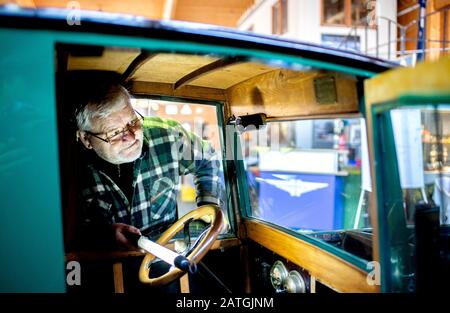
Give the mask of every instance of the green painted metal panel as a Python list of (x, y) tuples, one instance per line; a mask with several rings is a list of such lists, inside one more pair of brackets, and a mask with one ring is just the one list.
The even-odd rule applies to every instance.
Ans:
[(0, 221), (1, 254), (0, 263), (0, 292), (65, 292), (65, 277), (58, 159), (56, 114), (54, 82), (54, 49), (51, 38), (44, 34), (27, 31), (0, 29), (0, 42), (2, 43), (0, 63), (0, 127), (2, 135), (0, 139), (0, 193), (2, 217)]
[(234, 202), (232, 200), (232, 190), (231, 181), (226, 178), (230, 177), (230, 169), (228, 168), (229, 164), (226, 157), (227, 155), (226, 138), (226, 134), (225, 136), (227, 126), (225, 122), (224, 111), (224, 106), (222, 102), (216, 106), (217, 110), (217, 117), (219, 133), (220, 144), (221, 148), (222, 164), (224, 174), (226, 197), (228, 208), (228, 216), (231, 229), (232, 232), (236, 233), (236, 218), (235, 214), (236, 210), (234, 206)]
[(406, 227), (406, 219), (403, 207), (403, 199), (400, 184), (400, 179), (398, 175), (393, 175), (393, 173), (398, 173), (398, 167), (393, 130), (389, 111), (382, 114), (374, 115), (374, 138), (374, 147), (377, 184), (378, 220), (380, 247), (379, 256), (380, 254), (382, 292), (407, 292), (409, 284), (409, 276), (412, 270), (410, 249), (408, 243), (408, 233)]
[[(357, 208), (359, 204), (359, 200), (361, 193), (361, 170), (348, 170), (349, 174), (343, 177), (344, 185), (344, 220), (343, 229), (353, 229), (354, 223), (356, 216), (356, 212), (355, 208)], [(359, 227), (363, 224), (360, 218)]]

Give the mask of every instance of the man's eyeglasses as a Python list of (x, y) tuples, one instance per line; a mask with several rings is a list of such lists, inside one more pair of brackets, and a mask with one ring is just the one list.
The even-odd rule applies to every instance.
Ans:
[[(121, 128), (105, 133), (94, 133), (87, 131), (86, 132), (86, 133), (103, 141), (112, 145), (122, 140), (122, 139), (128, 132), (132, 132), (134, 134), (137, 130), (141, 128), (143, 123), (144, 117), (137, 111), (134, 112), (137, 114), (137, 117), (129, 122), (125, 127)], [(98, 135), (104, 135), (105, 137), (103, 138)]]

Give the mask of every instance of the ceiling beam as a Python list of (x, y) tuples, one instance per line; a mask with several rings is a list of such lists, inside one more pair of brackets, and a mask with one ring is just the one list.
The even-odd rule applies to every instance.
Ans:
[(203, 66), (193, 71), (182, 77), (177, 81), (175, 82), (174, 87), (174, 91), (194, 80), (199, 78), (204, 75), (231, 65), (245, 61), (241, 58), (233, 58), (225, 58), (219, 59)]
[(0, 4), (4, 4), (11, 3), (13, 2), (21, 7), (32, 8), (36, 8), (36, 5), (33, 0), (16, 0), (14, 1), (0, 1)]
[(129, 81), (137, 70), (148, 61), (158, 54), (156, 53), (152, 53), (146, 52), (144, 51), (139, 54), (130, 64), (127, 69), (126, 69), (122, 75), (122, 79), (125, 83)]
[(169, 83), (154, 82), (136, 81), (130, 81), (129, 87), (132, 93), (138, 94), (155, 95), (164, 96), (185, 98), (206, 100), (217, 101), (225, 101), (225, 94), (223, 89), (209, 88), (208, 87), (194, 86), (187, 85), (182, 87), (177, 90), (173, 89), (173, 84)]
[(176, 8), (177, 2), (177, 0), (165, 0), (163, 11), (163, 19), (165, 20), (169, 20), (173, 19)]

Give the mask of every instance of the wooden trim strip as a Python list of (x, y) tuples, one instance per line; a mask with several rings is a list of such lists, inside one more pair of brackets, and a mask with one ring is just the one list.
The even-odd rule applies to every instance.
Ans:
[[(140, 257), (145, 255), (145, 253), (138, 251), (81, 251), (77, 252), (71, 252), (65, 254), (65, 262), (74, 261), (87, 261), (104, 260), (108, 260), (112, 259), (114, 260), (126, 258), (131, 257)], [(217, 250), (226, 249), (235, 246), (239, 246), (241, 243), (239, 239), (235, 238), (231, 238), (227, 239), (223, 239), (217, 240), (212, 244), (211, 250)], [(169, 243), (166, 247), (173, 249), (173, 243)]]
[(301, 120), (322, 119), (344, 118), (355, 118), (362, 117), (361, 113), (356, 111), (347, 111), (349, 112), (345, 112), (336, 114), (325, 114), (309, 115), (306, 113), (302, 115), (302, 114), (290, 116), (270, 116), (266, 117), (266, 121), (268, 122), (277, 121), (296, 121)]
[(87, 261), (108, 260), (116, 260), (131, 257), (137, 257), (145, 255), (145, 253), (138, 251), (79, 251), (75, 252), (70, 252), (65, 254), (65, 262), (76, 261)]
[(310, 293), (316, 293), (316, 278), (314, 276), (310, 276)]
[(173, 84), (169, 83), (154, 82), (134, 81), (130, 81), (130, 88), (131, 92), (136, 94), (153, 95), (187, 98), (192, 99), (208, 100), (217, 101), (225, 101), (225, 91), (222, 89), (211, 88), (198, 86), (193, 86), (189, 85), (183, 86), (176, 90), (174, 88)]
[(183, 293), (190, 293), (189, 279), (189, 275), (187, 274), (186, 274), (181, 277), (180, 277), (179, 281), (180, 285), (180, 292)]
[(304, 241), (267, 225), (259, 221), (245, 219), (244, 223), (247, 229), (248, 238), (263, 246), (277, 254), (285, 258), (308, 271), (317, 280), (335, 290), (341, 292), (379, 292), (379, 286), (373, 286), (368, 284), (366, 278), (368, 277), (366, 272), (330, 253)]
[(177, 81), (175, 82), (174, 86), (174, 90), (178, 90), (181, 87), (196, 79), (200, 78), (202, 76), (212, 72), (223, 68), (244, 61), (239, 58), (223, 58), (214, 61), (199, 68), (193, 71), (182, 77)]
[(114, 285), (115, 294), (116, 293), (124, 293), (123, 273), (122, 266), (122, 262), (115, 262), (113, 265)]
[(450, 56), (446, 56), (434, 62), (427, 62), (419, 64), (413, 68), (401, 68), (393, 69), (369, 79), (364, 82), (366, 108), (366, 112), (371, 112), (371, 106), (385, 102), (395, 100), (402, 96), (408, 95), (427, 95), (431, 96), (441, 94), (450, 94), (450, 79), (448, 79), (448, 73), (450, 73)]
[(240, 266), (243, 277), (243, 282), (244, 282), (243, 286), (245, 294), (246, 293), (251, 293), (252, 289), (251, 288), (250, 271), (249, 264), (250, 266), (249, 257), (248, 246), (243, 244), (240, 248)]

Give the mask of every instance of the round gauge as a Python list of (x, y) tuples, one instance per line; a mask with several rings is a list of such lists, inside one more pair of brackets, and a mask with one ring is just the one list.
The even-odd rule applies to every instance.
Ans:
[(283, 288), (289, 293), (305, 293), (306, 291), (306, 284), (304, 279), (297, 271), (293, 270), (294, 271), (290, 271), (283, 284)]
[(288, 271), (284, 265), (281, 261), (276, 261), (273, 265), (270, 271), (270, 278), (272, 285), (275, 289), (277, 291), (281, 291), (283, 287), (283, 284), (285, 279), (288, 275)]

